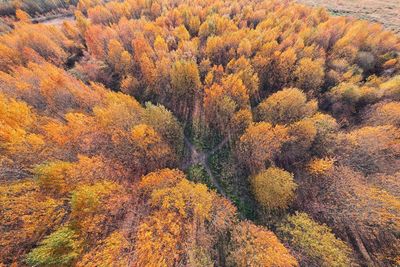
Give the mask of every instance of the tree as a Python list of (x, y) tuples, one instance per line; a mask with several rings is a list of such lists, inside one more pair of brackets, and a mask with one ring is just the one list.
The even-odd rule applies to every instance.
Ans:
[(393, 173), (399, 170), (399, 167), (396, 163), (396, 156), (399, 151), (399, 147), (395, 145), (400, 136), (399, 128), (389, 125), (372, 127), (368, 126), (354, 130), (348, 133), (340, 133), (337, 138), (336, 144), (337, 154), (340, 158), (342, 163), (345, 163), (366, 174), (376, 173), (380, 172)]
[(400, 127), (400, 102), (391, 102), (387, 103), (377, 104), (373, 111), (369, 114), (366, 121), (374, 125), (391, 125), (395, 126)]
[[(42, 24), (40, 25), (36, 25), (28, 23), (22, 23), (12, 31), (4, 35), (2, 35), (0, 43), (5, 46), (18, 53), (13, 52), (9, 55), (5, 54), (4, 56), (8, 59), (11, 54), (17, 57), (12, 60), (13, 63), (21, 64), (25, 64), (30, 61), (34, 61), (33, 53), (37, 59), (38, 58), (44, 59), (53, 64), (60, 66), (65, 63), (68, 56), (68, 48), (74, 47), (74, 43), (69, 43), (67, 38), (63, 33), (60, 28), (56, 28)], [(0, 52), (7, 52), (11, 50), (2, 48), (3, 49)]]
[(282, 52), (278, 51), (274, 52), (275, 62), (275, 67), (273, 71), (272, 82), (272, 86), (275, 88), (280, 88), (288, 84), (293, 78), (293, 73), (295, 69), (295, 65), (297, 58), (296, 52), (293, 48), (289, 48)]
[(286, 128), (278, 125), (274, 127), (270, 124), (265, 122), (261, 122), (249, 126), (239, 140), (238, 149), (239, 158), (244, 165), (250, 170), (252, 174), (258, 173), (259, 171), (264, 169), (267, 162), (273, 162), (274, 157), (279, 153), (283, 143), (287, 141), (289, 137)]
[(155, 40), (154, 43), (154, 48), (155, 52), (159, 55), (161, 55), (168, 52), (168, 46), (165, 40), (162, 36), (158, 35)]
[(38, 183), (41, 189), (46, 193), (55, 196), (59, 196), (57, 197), (63, 196), (70, 191), (73, 187), (76, 181), (69, 180), (68, 172), (72, 168), (72, 164), (68, 162), (58, 161), (55, 161), (47, 163), (38, 166), (33, 170), (38, 180)]
[(243, 56), (247, 58), (251, 56), (252, 50), (251, 44), (249, 40), (246, 38), (242, 40), (241, 39), (239, 46), (237, 50), (237, 52), (239, 56)]
[(331, 171), (334, 165), (335, 160), (331, 158), (315, 158), (309, 162), (308, 167), (309, 172), (314, 175), (321, 175), (325, 174), (330, 171)]
[(277, 266), (281, 267), (298, 266), (298, 264), (296, 260), (283, 245), (273, 233), (251, 223), (247, 222), (241, 222), (233, 228), (232, 237), (230, 243), (230, 252), (228, 256), (228, 260), (229, 266), (264, 266), (268, 267)]
[(288, 133), (291, 139), (283, 146), (281, 156), (282, 154), (282, 159), (285, 164), (293, 164), (296, 162), (307, 160), (309, 155), (312, 153), (311, 149), (318, 132), (317, 128), (314, 121), (309, 118), (307, 118), (294, 123), (289, 126)]
[(30, 22), (30, 18), (31, 18), (28, 13), (27, 13), (20, 9), (17, 9), (16, 12), (16, 17), (19, 21), (23, 22), (28, 23)]
[(132, 60), (130, 53), (124, 49), (120, 42), (118, 40), (112, 39), (108, 44), (108, 61), (111, 66), (116, 73), (121, 76), (128, 73), (131, 70), (132, 64), (131, 62)]
[[(373, 179), (367, 179), (359, 172), (355, 171), (348, 167), (340, 165), (334, 167), (330, 170), (319, 174), (315, 174), (309, 179), (302, 178), (302, 184), (298, 189), (298, 197), (297, 204), (304, 210), (320, 221), (329, 225), (339, 237), (351, 244), (361, 261), (369, 265), (377, 259), (374, 257), (379, 257), (384, 261), (392, 264), (397, 254), (398, 239), (394, 236), (399, 227), (399, 217), (398, 201), (387, 187), (391, 187), (389, 180), (385, 187), (369, 181)], [(385, 233), (383, 238), (382, 233)]]
[(227, 93), (237, 104), (239, 108), (244, 108), (249, 107), (249, 94), (248, 90), (243, 83), (242, 79), (237, 75), (230, 75), (228, 76), (223, 78), (222, 81), (222, 86)]
[(28, 254), (26, 259), (27, 263), (33, 266), (41, 265), (44, 266), (70, 266), (79, 256), (82, 250), (82, 244), (77, 234), (71, 229), (67, 227), (62, 227), (48, 236), (42, 241), (38, 247), (34, 249)]
[(184, 173), (176, 169), (163, 169), (156, 171), (152, 172), (142, 177), (139, 185), (139, 189), (145, 194), (143, 195), (148, 195), (154, 191), (160, 189), (164, 188), (173, 187), (183, 179), (185, 179)]
[(244, 86), (247, 88), (252, 104), (258, 102), (260, 97), (259, 94), (259, 78), (249, 60), (242, 56), (239, 59), (230, 61), (227, 66), (227, 71), (234, 73), (236, 73), (243, 82)]
[(103, 181), (90, 185), (82, 185), (78, 187), (73, 191), (71, 199), (71, 224), (76, 230), (80, 237), (85, 239), (89, 244), (98, 234), (106, 232), (107, 228), (112, 227), (113, 219), (123, 206), (123, 205), (128, 199), (127, 195), (122, 186), (116, 183), (107, 181)]
[(219, 36), (212, 36), (207, 39), (206, 48), (206, 54), (215, 65), (220, 65), (218, 64), (225, 65), (224, 63), (228, 60), (227, 59), (226, 50), (224, 44), (223, 39)]
[(170, 72), (171, 80), (173, 102), (175, 107), (174, 110), (178, 112), (182, 116), (187, 117), (190, 113), (188, 109), (192, 107), (195, 98), (199, 91), (201, 85), (198, 67), (196, 63), (192, 61), (179, 60), (179, 61), (174, 62)]
[(233, 118), (235, 117), (235, 113), (241, 110), (250, 109), (248, 92), (240, 78), (236, 75), (230, 75), (222, 79), (222, 85), (214, 84), (205, 90), (204, 103), (204, 108), (205, 110), (207, 123), (213, 128), (217, 130), (221, 133), (228, 136), (232, 135), (234, 126), (233, 123)]
[(309, 266), (349, 266), (351, 262), (350, 251), (348, 245), (336, 237), (326, 225), (321, 225), (314, 221), (305, 213), (297, 213), (294, 215), (289, 215), (286, 220), (279, 228), (279, 235), (290, 244), (291, 248), (295, 249), (300, 255), (304, 255), (299, 263)]
[(137, 162), (136, 170), (141, 174), (154, 170), (160, 167), (164, 167), (175, 160), (175, 158), (169, 146), (154, 129), (154, 128), (145, 124), (138, 124), (132, 128), (131, 133), (130, 139), (132, 140), (134, 147), (134, 153), (133, 157)]
[[(232, 224), (235, 211), (233, 207), (228, 203), (224, 202), (214, 193), (209, 191), (205, 185), (192, 183), (185, 179), (181, 179), (178, 183), (169, 183), (169, 187), (155, 188), (151, 195), (149, 203), (152, 208), (152, 213), (143, 220), (138, 229), (136, 246), (137, 260), (136, 264), (143, 266), (171, 266), (175, 264), (187, 264), (195, 266), (199, 260), (199, 256), (210, 258), (216, 257), (215, 247), (217, 240), (213, 238), (218, 233), (222, 235), (226, 234), (227, 228)], [(194, 258), (189, 256), (198, 248), (202, 248), (204, 253), (195, 254)], [(169, 171), (162, 173), (170, 175)]]
[(154, 105), (147, 101), (146, 106), (143, 115), (143, 121), (154, 128), (162, 137), (165, 140), (169, 143), (170, 147), (174, 149), (177, 157), (180, 158), (183, 152), (183, 140), (184, 136), (182, 127), (179, 122), (172, 113), (164, 107), (160, 105)]
[(36, 63), (30, 62), (26, 67), (22, 66), (17, 67), (11, 74), (6, 76), (0, 74), (0, 79), (3, 85), (2, 91), (11, 97), (17, 98), (24, 101), (32, 107), (41, 115), (48, 114), (52, 117), (59, 119), (66, 113), (74, 110), (85, 112), (91, 110), (94, 105), (98, 104), (105, 93), (105, 89), (99, 86), (88, 86), (70, 75), (65, 71), (47, 62)]
[(179, 41), (186, 41), (190, 39), (190, 35), (185, 26), (183, 25), (180, 26), (175, 28), (174, 31), (175, 36), (177, 37)]
[(210, 88), (205, 89), (204, 108), (206, 112), (206, 116), (208, 124), (224, 134), (229, 134), (231, 130), (225, 126), (229, 125), (233, 115), (236, 111), (238, 107), (234, 100), (228, 95), (227, 95), (222, 86), (215, 84)]
[(400, 99), (400, 91), (399, 87), (400, 83), (400, 75), (398, 75), (379, 85), (380, 88), (383, 92), (384, 96), (390, 99), (392, 99), (396, 101), (399, 101)]
[(0, 151), (6, 156), (15, 161), (14, 164), (24, 164), (28, 165), (31, 163), (35, 163), (40, 158), (40, 154), (45, 144), (43, 136), (37, 133), (37, 129), (35, 129), (38, 123), (38, 117), (29, 105), (22, 101), (18, 101), (7, 97), (0, 92)]
[(146, 54), (143, 54), (139, 59), (138, 64), (139, 62), (140, 70), (141, 72), (144, 85), (150, 87), (150, 88), (154, 86), (156, 81), (156, 66), (154, 60)]
[(307, 101), (306, 95), (300, 90), (296, 88), (286, 88), (273, 94), (263, 101), (257, 108), (258, 120), (269, 122), (275, 124), (287, 124), (295, 122), (303, 118), (311, 116), (317, 111), (317, 103), (315, 100)]
[(229, 128), (231, 129), (234, 140), (237, 140), (253, 122), (253, 116), (250, 110), (248, 109), (241, 109), (235, 113), (230, 122)]
[(324, 156), (332, 151), (335, 141), (335, 137), (339, 129), (339, 125), (333, 117), (327, 114), (320, 113), (316, 113), (316, 114), (309, 118), (313, 123), (317, 131), (313, 143), (311, 150), (312, 150), (312, 154), (319, 156)]
[(81, 260), (77, 264), (78, 267), (84, 267), (82, 266), (91, 267), (103, 267), (112, 266), (121, 267), (129, 265), (129, 259), (127, 253), (126, 253), (131, 247), (129, 242), (120, 231), (116, 231), (111, 234), (105, 239), (101, 241), (99, 245), (83, 256)]
[(129, 130), (141, 120), (141, 116), (143, 109), (140, 105), (135, 99), (131, 97), (121, 93), (107, 92), (101, 104), (93, 108), (93, 111), (96, 122), (100, 127), (111, 131), (115, 131), (119, 129), (124, 130)]
[(0, 263), (22, 262), (22, 257), (51, 229), (57, 227), (62, 221), (67, 212), (64, 206), (62, 200), (54, 199), (43, 194), (35, 181), (31, 179), (24, 179), (20, 181), (8, 182), (0, 185), (0, 228), (1, 232), (0, 239)]
[(320, 59), (318, 60), (313, 60), (310, 58), (302, 58), (299, 62), (294, 73), (296, 80), (296, 87), (300, 88), (307, 92), (310, 92), (315, 95), (320, 92), (320, 88), (324, 82), (324, 61)]
[(271, 167), (264, 171), (263, 171), (256, 175), (251, 177), (250, 180), (251, 186), (256, 199), (264, 209), (265, 208), (269, 210), (282, 209), (286, 209), (294, 197), (294, 192), (297, 187), (292, 174), (281, 169), (275, 167)]

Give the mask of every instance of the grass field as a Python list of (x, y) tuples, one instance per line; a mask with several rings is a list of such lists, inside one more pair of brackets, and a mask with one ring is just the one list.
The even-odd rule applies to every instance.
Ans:
[(339, 15), (350, 16), (376, 22), (383, 24), (386, 28), (398, 33), (400, 33), (400, 0), (297, 0), (298, 2), (303, 3), (309, 5), (326, 7), (332, 14)]

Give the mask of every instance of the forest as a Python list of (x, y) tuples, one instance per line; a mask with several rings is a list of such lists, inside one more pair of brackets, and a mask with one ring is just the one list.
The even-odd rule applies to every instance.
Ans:
[(35, 13), (53, 9), (44, 2), (39, 11), (26, 5), (13, 5), (7, 12), (16, 13), (11, 26), (0, 33), (0, 267), (37, 266), (60, 267), (74, 266), (113, 267), (225, 266), (232, 267), (370, 267), (400, 266), (400, 36), (375, 23), (344, 17), (330, 15), (326, 9), (305, 6), (289, 0), (80, 0), (73, 9), (75, 19), (58, 25), (35, 24), (31, 21)]

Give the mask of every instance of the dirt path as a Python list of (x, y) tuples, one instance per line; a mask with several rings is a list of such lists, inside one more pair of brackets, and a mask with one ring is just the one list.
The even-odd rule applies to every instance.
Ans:
[(207, 173), (210, 178), (212, 184), (217, 188), (218, 192), (226, 198), (230, 200), (228, 196), (226, 194), (213, 174), (210, 167), (209, 166), (208, 162), (208, 158), (220, 149), (228, 142), (228, 138), (227, 137), (222, 140), (218, 145), (208, 152), (198, 151), (195, 146), (191, 143), (189, 139), (185, 136), (184, 141), (186, 145), (189, 149), (190, 151), (191, 157), (189, 162), (185, 164), (183, 168), (185, 169), (192, 165), (199, 164), (203, 166)]
[(74, 22), (75, 20), (75, 18), (73, 14), (64, 14), (60, 15), (56, 15), (47, 17), (40, 18), (36, 18), (32, 19), (32, 21), (33, 23), (51, 25), (60, 26), (64, 23), (63, 22), (69, 21), (67, 22)]

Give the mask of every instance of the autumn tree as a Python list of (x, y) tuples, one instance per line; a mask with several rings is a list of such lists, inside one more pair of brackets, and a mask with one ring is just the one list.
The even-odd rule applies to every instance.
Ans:
[(28, 264), (33, 265), (50, 265), (67, 266), (73, 264), (79, 256), (82, 250), (82, 244), (80, 240), (78, 235), (71, 229), (67, 227), (62, 227), (45, 238), (40, 244), (40, 245), (29, 253), (26, 260)]
[(169, 146), (162, 138), (154, 129), (154, 128), (145, 124), (140, 124), (133, 127), (131, 131), (130, 139), (132, 140), (134, 147), (133, 156), (137, 164), (136, 169), (139, 173), (143, 174), (146, 172), (154, 170), (160, 166), (168, 166), (172, 161), (176, 160)]
[(272, 81), (272, 85), (275, 88), (279, 88), (288, 84), (293, 78), (293, 72), (295, 69), (295, 65), (297, 58), (296, 52), (293, 48), (289, 48), (284, 51), (276, 51), (274, 54), (275, 58), (275, 62), (273, 76), (271, 77)]
[(273, 233), (261, 227), (252, 224), (248, 222), (241, 222), (240, 224), (236, 225), (232, 233), (232, 238), (230, 242), (230, 253), (228, 256), (228, 260), (229, 266), (285, 266), (299, 266), (296, 260), (283, 245)]
[(30, 22), (30, 18), (29, 14), (24, 11), (20, 9), (17, 9), (16, 12), (16, 17), (19, 21), (27, 23), (27, 22), (29, 23)]
[(300, 90), (296, 88), (287, 88), (273, 94), (264, 100), (257, 108), (257, 112), (259, 120), (269, 122), (275, 124), (286, 124), (291, 123), (312, 115), (316, 112), (317, 108), (317, 104), (315, 100), (307, 101), (306, 95)]
[(296, 188), (296, 184), (294, 181), (292, 174), (281, 169), (275, 167), (271, 167), (250, 178), (252, 189), (256, 199), (262, 207), (270, 210), (287, 208), (290, 203), (294, 197), (294, 192)]
[(248, 91), (249, 96), (252, 103), (256, 103), (260, 100), (259, 87), (259, 78), (253, 67), (248, 59), (242, 56), (239, 59), (230, 61), (227, 66), (227, 71), (238, 74), (239, 77), (243, 82)]
[(324, 61), (320, 59), (318, 60), (313, 60), (309, 58), (302, 58), (299, 62), (294, 73), (296, 80), (296, 86), (302, 89), (307, 92), (311, 92), (314, 95), (319, 92), (324, 82)]
[[(388, 187), (369, 182), (360, 172), (355, 171), (348, 167), (339, 165), (322, 172), (314, 173), (312, 179), (303, 179), (297, 191), (299, 197), (297, 204), (314, 217), (327, 224), (332, 228), (339, 237), (346, 241), (354, 240), (351, 244), (362, 262), (369, 263), (373, 262), (376, 257), (380, 257), (389, 263), (393, 261), (397, 253), (395, 248), (399, 245), (394, 235), (398, 228), (399, 214), (397, 208), (390, 208), (398, 203), (391, 191), (387, 189)], [(373, 237), (375, 233), (381, 233), (386, 232), (385, 237)], [(372, 246), (365, 246), (369, 244)]]
[(161, 169), (150, 173), (142, 177), (139, 186), (140, 191), (145, 195), (149, 195), (155, 190), (172, 187), (179, 183), (181, 180), (185, 179), (184, 173), (176, 169)]
[(236, 75), (231, 75), (222, 79), (222, 85), (214, 84), (205, 90), (204, 103), (204, 107), (208, 124), (223, 134), (229, 136), (234, 133), (233, 128), (235, 127), (233, 119), (237, 111), (250, 109), (249, 102), (249, 96), (247, 90), (243, 84), (242, 80)]
[(283, 146), (281, 155), (282, 161), (285, 165), (292, 164), (296, 162), (307, 160), (308, 156), (312, 154), (311, 150), (318, 133), (318, 130), (314, 121), (310, 117), (291, 124), (288, 128), (288, 133), (291, 139)]
[(101, 96), (106, 90), (99, 86), (87, 86), (80, 81), (69, 75), (63, 70), (49, 63), (29, 63), (26, 67), (20, 66), (9, 75), (0, 75), (0, 79), (3, 84), (1, 91), (10, 96), (21, 99), (41, 113), (47, 113), (58, 118), (67, 112), (72, 110), (81, 111), (87, 111), (100, 102)]
[(398, 76), (395, 76), (385, 82), (380, 84), (379, 87), (383, 92), (384, 96), (390, 99), (392, 99), (396, 101), (399, 101), (400, 99), (400, 92), (399, 88), (400, 80), (400, 75), (396, 75)]
[[(2, 58), (9, 59), (7, 63), (15, 63), (19, 64), (26, 63), (33, 59), (33, 53), (53, 64), (60, 66), (65, 63), (68, 56), (68, 49), (75, 45), (67, 42), (69, 41), (60, 29), (45, 25), (44, 24), (38, 25), (24, 23), (17, 26), (14, 31), (1, 36), (0, 41), (2, 48), (0, 52), (5, 53), (1, 55)], [(6, 69), (12, 66), (1, 66), (0, 69)], [(13, 52), (6, 54), (11, 51), (18, 51), (18, 53)], [(16, 57), (12, 59), (9, 58), (12, 55)], [(32, 51), (29, 53), (25, 52)]]
[(175, 105), (174, 109), (182, 116), (186, 117), (190, 114), (189, 109), (191, 109), (195, 100), (196, 96), (198, 95), (201, 84), (199, 75), (199, 71), (196, 63), (191, 61), (185, 61), (181, 60), (175, 62), (172, 67), (170, 72), (171, 80), (171, 85), (173, 90), (172, 95)]
[(216, 233), (223, 234), (232, 221), (234, 214), (234, 209), (227, 203), (221, 203), (223, 210), (219, 210), (215, 204), (221, 201), (215, 193), (209, 191), (204, 185), (191, 183), (184, 178), (174, 186), (166, 187), (154, 190), (151, 195), (150, 202), (153, 211), (142, 223), (139, 227), (138, 231), (136, 247), (137, 255), (137, 264), (143, 266), (167, 266), (177, 264), (188, 264), (196, 266), (205, 260), (209, 262), (214, 257), (216, 252), (213, 248), (216, 240), (211, 237)]
[(275, 156), (279, 153), (283, 143), (288, 140), (287, 128), (278, 125), (274, 127), (270, 124), (265, 122), (261, 122), (249, 126), (239, 140), (238, 149), (239, 158), (250, 170), (254, 174), (264, 169), (267, 163), (273, 162)]
[(68, 171), (72, 168), (72, 164), (68, 162), (59, 161), (51, 162), (37, 166), (34, 170), (34, 172), (38, 180), (38, 184), (43, 191), (49, 194), (56, 196), (62, 196), (69, 192), (74, 186), (76, 181), (69, 180)]
[(333, 169), (335, 160), (331, 158), (316, 158), (312, 160), (311, 160), (308, 165), (308, 170), (311, 174), (316, 175), (321, 175), (325, 174)]
[(171, 111), (160, 105), (154, 105), (148, 102), (146, 105), (146, 109), (144, 110), (143, 117), (144, 122), (153, 127), (162, 137), (165, 140), (169, 143), (170, 147), (175, 150), (176, 156), (181, 157), (183, 150), (183, 138), (184, 138), (182, 126), (176, 118)]
[(388, 173), (392, 173), (398, 171), (398, 168), (396, 164), (396, 157), (399, 148), (395, 144), (399, 137), (399, 131), (396, 127), (389, 125), (373, 127), (369, 126), (354, 130), (348, 133), (342, 133), (338, 135), (336, 146), (338, 156), (347, 164), (367, 174), (384, 171)]
[(1, 263), (6, 264), (10, 264), (13, 262), (20, 262), (25, 253), (45, 235), (48, 230), (57, 227), (61, 222), (66, 214), (66, 210), (63, 206), (63, 201), (52, 198), (43, 194), (35, 181), (31, 179), (26, 179), (19, 181), (5, 183), (0, 186), (0, 212), (2, 215), (0, 218), (1, 231), (0, 242), (0, 253)]
[(310, 266), (347, 266), (351, 263), (350, 250), (347, 244), (335, 237), (330, 228), (325, 225), (321, 225), (314, 221), (305, 213), (296, 213), (298, 214), (288, 216), (286, 221), (280, 226), (279, 231), (281, 237), (289, 243), (291, 247), (304, 256), (300, 258), (300, 263)]
[(36, 127), (38, 122), (38, 117), (29, 105), (22, 101), (18, 101), (12, 98), (10, 98), (1, 93), (0, 94), (0, 150), (4, 156), (13, 161), (16, 172), (12, 174), (13, 171), (9, 172), (10, 178), (20, 176), (19, 171), (17, 171), (18, 167), (24, 169), (24, 167), (20, 164), (27, 165), (37, 162), (41, 158), (40, 154), (44, 147), (45, 143), (42, 135), (39, 134)]
[(118, 266), (120, 267), (128, 265), (129, 261), (127, 253), (126, 253), (131, 247), (129, 242), (120, 231), (116, 231), (111, 234), (105, 239), (100, 242), (97, 246), (83, 256), (82, 259), (77, 262), (77, 266), (88, 266), (92, 267), (99, 266), (104, 267), (112, 265)]
[(92, 185), (83, 185), (78, 187), (72, 192), (71, 203), (71, 224), (76, 231), (78, 231), (80, 237), (86, 239), (86, 242), (89, 242), (95, 237), (101, 233), (105, 232), (112, 224), (113, 220), (128, 199), (127, 195), (122, 186), (116, 183), (105, 181), (99, 182)]
[(109, 63), (113, 69), (118, 75), (122, 76), (130, 72), (132, 65), (132, 58), (129, 52), (125, 50), (121, 44), (118, 40), (113, 39), (109, 42), (108, 47), (108, 59)]
[(395, 126), (400, 127), (400, 103), (398, 102), (391, 102), (387, 103), (377, 104), (373, 111), (371, 111), (367, 118), (367, 122), (372, 124), (375, 125), (391, 125)]

